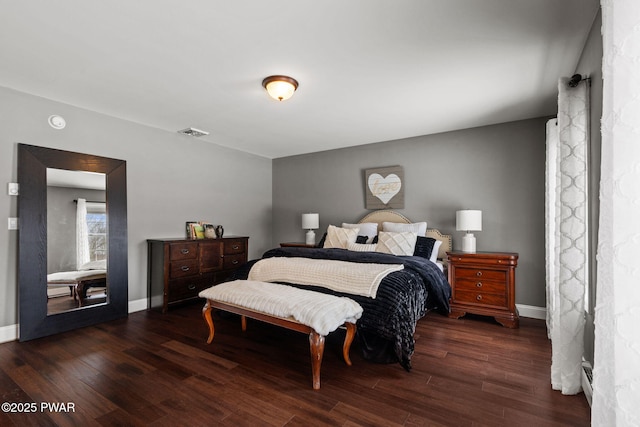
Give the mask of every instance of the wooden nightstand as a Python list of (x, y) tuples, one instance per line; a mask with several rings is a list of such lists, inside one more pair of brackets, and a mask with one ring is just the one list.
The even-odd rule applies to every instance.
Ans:
[(283, 247), (293, 247), (312, 248), (316, 246), (314, 245), (310, 245), (303, 242), (283, 242), (285, 243), (280, 243), (280, 246)]
[(447, 253), (449, 262), (448, 269), (448, 278), (452, 287), (451, 310), (449, 317), (458, 318), (470, 313), (494, 317), (496, 321), (506, 327), (513, 328), (519, 328), (519, 321), (518, 312), (515, 306), (515, 273), (518, 257), (518, 253), (494, 252), (485, 252), (469, 253), (452, 251)]

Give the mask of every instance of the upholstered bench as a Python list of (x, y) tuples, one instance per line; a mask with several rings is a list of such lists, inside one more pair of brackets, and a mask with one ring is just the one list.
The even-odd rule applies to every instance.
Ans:
[(356, 333), (356, 322), (362, 314), (361, 306), (349, 298), (335, 296), (279, 284), (244, 280), (237, 280), (216, 285), (200, 292), (199, 296), (207, 300), (203, 309), (203, 316), (209, 328), (208, 344), (212, 342), (215, 330), (211, 313), (213, 308), (241, 315), (242, 330), (246, 332), (246, 317), (262, 321), (296, 331), (309, 334), (313, 382), (313, 389), (320, 389), (320, 371), (324, 348), (325, 336), (342, 325), (346, 326), (346, 335), (343, 347), (343, 358), (350, 367), (349, 349)]

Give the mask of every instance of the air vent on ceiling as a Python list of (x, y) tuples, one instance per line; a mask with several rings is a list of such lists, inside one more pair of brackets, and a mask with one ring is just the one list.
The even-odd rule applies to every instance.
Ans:
[(187, 129), (179, 130), (178, 133), (179, 133), (195, 137), (199, 137), (208, 135), (210, 133), (205, 131), (193, 128), (185, 128)]

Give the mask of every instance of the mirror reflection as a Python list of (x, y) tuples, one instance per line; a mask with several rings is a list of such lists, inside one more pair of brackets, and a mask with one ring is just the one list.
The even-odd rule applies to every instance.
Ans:
[(104, 305), (108, 302), (107, 275), (107, 252), (106, 174), (47, 168), (47, 315)]

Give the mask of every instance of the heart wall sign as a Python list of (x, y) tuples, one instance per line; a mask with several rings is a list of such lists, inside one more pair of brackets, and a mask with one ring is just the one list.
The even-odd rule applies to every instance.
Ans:
[(403, 183), (404, 177), (403, 168), (400, 166), (392, 166), (365, 170), (365, 185), (366, 209), (400, 209), (404, 208), (404, 188)]

